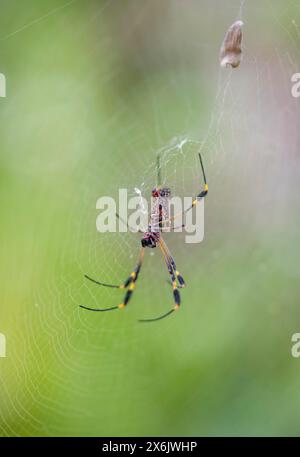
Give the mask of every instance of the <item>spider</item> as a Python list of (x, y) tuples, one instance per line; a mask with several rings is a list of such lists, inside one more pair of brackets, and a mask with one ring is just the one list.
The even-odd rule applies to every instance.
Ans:
[[(99, 312), (123, 309), (128, 305), (134, 291), (141, 269), (146, 247), (151, 248), (159, 247), (161, 251), (169, 273), (173, 290), (174, 305), (172, 309), (162, 315), (155, 318), (144, 319), (140, 319), (139, 322), (152, 322), (160, 320), (168, 316), (179, 309), (181, 303), (181, 299), (179, 289), (185, 287), (185, 281), (177, 269), (175, 261), (162, 237), (162, 233), (163, 224), (172, 220), (179, 216), (183, 216), (208, 194), (208, 186), (201, 155), (199, 152), (199, 158), (203, 176), (204, 184), (204, 189), (192, 200), (192, 205), (181, 213), (173, 216), (166, 221), (162, 221), (162, 210), (161, 205), (158, 205), (158, 210), (151, 213), (148, 229), (146, 232), (138, 231), (143, 234), (141, 241), (141, 247), (138, 261), (134, 269), (129, 276), (121, 285), (109, 284), (98, 281), (85, 274), (85, 278), (98, 285), (111, 288), (126, 289), (126, 293), (122, 303), (116, 306), (105, 308), (91, 308), (80, 305), (80, 307), (86, 310)], [(171, 189), (161, 187), (160, 183), (152, 191), (153, 199), (163, 196), (169, 195)], [(160, 181), (160, 175), (159, 156), (158, 159), (158, 184)], [(120, 217), (118, 214), (116, 214), (119, 219)], [(175, 226), (170, 229), (175, 229)]]

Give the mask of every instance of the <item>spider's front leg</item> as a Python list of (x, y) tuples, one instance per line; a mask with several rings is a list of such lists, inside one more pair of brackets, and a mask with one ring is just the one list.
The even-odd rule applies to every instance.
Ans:
[[(203, 190), (193, 199), (192, 204), (192, 205), (181, 213), (182, 216), (186, 215), (187, 212), (203, 199), (205, 198), (208, 193), (208, 186), (205, 172), (201, 155), (199, 152), (199, 158), (203, 176), (204, 183)], [(176, 218), (178, 215), (174, 217)]]
[[(185, 217), (187, 212), (188, 212), (198, 203), (203, 199), (205, 198), (208, 193), (208, 186), (205, 172), (201, 155), (199, 152), (199, 157), (204, 183), (203, 190), (197, 195), (193, 198), (192, 203), (188, 208), (177, 214), (176, 214), (168, 219), (169, 220), (164, 220), (162, 223), (163, 226), (168, 224), (178, 218), (182, 218), (181, 219)], [(182, 227), (186, 226), (182, 223)], [(174, 226), (173, 229), (175, 228)]]

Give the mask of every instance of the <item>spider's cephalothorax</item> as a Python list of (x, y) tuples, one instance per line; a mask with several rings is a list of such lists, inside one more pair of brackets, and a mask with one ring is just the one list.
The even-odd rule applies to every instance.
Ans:
[[(199, 153), (200, 162), (204, 181), (204, 188), (194, 199), (191, 206), (179, 214), (169, 217), (167, 210), (167, 205), (166, 200), (170, 195), (170, 188), (155, 187), (152, 191), (152, 197), (151, 214), (148, 229), (143, 235), (141, 242), (142, 246), (140, 252), (139, 258), (136, 266), (127, 279), (121, 285), (109, 284), (100, 282), (85, 275), (86, 278), (99, 285), (113, 288), (126, 289), (126, 293), (122, 303), (116, 306), (108, 308), (90, 308), (83, 306), (80, 307), (92, 311), (107, 311), (125, 308), (133, 294), (141, 269), (144, 256), (145, 247), (153, 248), (159, 246), (168, 270), (170, 276), (173, 293), (174, 304), (173, 308), (164, 314), (153, 319), (142, 319), (141, 322), (149, 322), (159, 320), (169, 315), (180, 308), (181, 299), (179, 289), (185, 286), (185, 281), (177, 269), (175, 261), (168, 248), (161, 234), (166, 225), (169, 226), (169, 230), (173, 230), (177, 227), (170, 227), (168, 224), (179, 216), (183, 216), (208, 194), (208, 187), (201, 156)], [(160, 165), (158, 156), (158, 183), (161, 183), (160, 174)]]
[(171, 193), (171, 189), (169, 188), (154, 187), (156, 188), (152, 189), (152, 197), (157, 198), (159, 197), (166, 198), (170, 197)]

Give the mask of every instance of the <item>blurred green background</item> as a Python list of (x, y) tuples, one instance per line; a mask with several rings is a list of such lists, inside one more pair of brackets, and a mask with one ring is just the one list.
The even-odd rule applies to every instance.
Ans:
[[(76, 0), (66, 3), (61, 0), (0, 0), (0, 71), (7, 79), (7, 98), (0, 98), (0, 151), (1, 251), (0, 330), (7, 338), (7, 357), (0, 359), (0, 432), (1, 436), (154, 435), (299, 435), (300, 361), (291, 357), (291, 335), (300, 330), (299, 203), (299, 127), (300, 101), (291, 96), (291, 74), (300, 71), (300, 6), (293, 1), (179, 0)], [(205, 206), (205, 241), (197, 245), (185, 244), (183, 235), (167, 234), (166, 239), (189, 286), (182, 293), (181, 312), (153, 325), (139, 325), (135, 319), (155, 316), (169, 309), (173, 302), (166, 271), (158, 251), (147, 255), (135, 294), (126, 312), (89, 314), (78, 306), (111, 306), (120, 302), (119, 292), (85, 283), (83, 273), (111, 282), (122, 281), (132, 269), (139, 250), (139, 236), (130, 234), (103, 234), (96, 232), (96, 200), (103, 195), (117, 196), (119, 187), (134, 195), (135, 186), (147, 194), (155, 183), (155, 153), (183, 136), (200, 142), (211, 190)], [(200, 174), (197, 162), (198, 146), (181, 151), (171, 145), (172, 160), (165, 162), (164, 177), (181, 196), (198, 191)], [(219, 48), (229, 24), (241, 16), (244, 22), (243, 62), (238, 70), (220, 69), (218, 59)]]

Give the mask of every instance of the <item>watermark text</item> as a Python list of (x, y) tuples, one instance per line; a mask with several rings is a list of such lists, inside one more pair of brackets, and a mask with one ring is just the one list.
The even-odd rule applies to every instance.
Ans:
[(300, 73), (294, 73), (291, 78), (291, 82), (293, 83), (291, 89), (291, 93), (294, 98), (299, 98), (300, 96)]
[(4, 74), (2, 73), (0, 73), (0, 97), (5, 98), (6, 96), (6, 78)]
[(189, 197), (181, 198), (177, 196), (171, 197), (170, 189), (166, 188), (152, 190), (151, 204), (149, 205), (147, 199), (139, 195), (128, 198), (128, 194), (127, 189), (119, 189), (118, 203), (112, 197), (104, 196), (98, 199), (95, 207), (100, 210), (96, 220), (96, 228), (98, 232), (103, 233), (108, 232), (112, 233), (119, 232), (124, 233), (129, 231), (142, 233), (151, 232), (155, 233), (162, 232), (185, 232), (185, 243), (200, 243), (204, 238), (204, 199), (200, 199)]
[(4, 334), (0, 333), (0, 358), (5, 358), (6, 356), (6, 338)]

